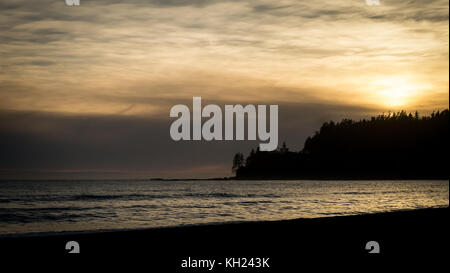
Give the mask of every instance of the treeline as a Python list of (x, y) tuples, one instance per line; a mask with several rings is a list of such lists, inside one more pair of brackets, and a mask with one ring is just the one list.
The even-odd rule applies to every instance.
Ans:
[(296, 152), (289, 152), (285, 147), (272, 152), (264, 152), (252, 150), (246, 159), (241, 153), (236, 154), (233, 161), (233, 169), (237, 179), (445, 179), (449, 179), (448, 162), (449, 109), (434, 112), (429, 116), (420, 117), (418, 113), (410, 113), (402, 112), (383, 114), (373, 118), (356, 121), (346, 119), (336, 123), (332, 121), (324, 123), (319, 131), (305, 141), (303, 150)]

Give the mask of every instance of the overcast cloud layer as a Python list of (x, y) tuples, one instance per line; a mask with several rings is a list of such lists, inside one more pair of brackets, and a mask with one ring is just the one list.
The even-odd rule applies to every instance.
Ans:
[(91, 176), (131, 176), (198, 177), (230, 175), (230, 163), (233, 153), (256, 147), (258, 142), (173, 143), (169, 136), (169, 108), (178, 103), (190, 104), (193, 96), (202, 96), (207, 103), (230, 104), (280, 104), (280, 141), (286, 140), (293, 149), (301, 149), (306, 136), (311, 135), (326, 119), (359, 118), (386, 111), (399, 109), (429, 111), (448, 107), (449, 63), (449, 2), (444, 0), (381, 0), (381, 6), (368, 6), (364, 0), (283, 1), (167, 0), (81, 0), (80, 7), (67, 7), (63, 0), (0, 0), (0, 150), (0, 173), (8, 177), (55, 173)]

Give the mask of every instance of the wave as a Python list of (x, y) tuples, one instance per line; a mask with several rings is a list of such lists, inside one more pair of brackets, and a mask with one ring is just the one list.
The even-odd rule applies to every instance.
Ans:
[(90, 213), (81, 214), (73, 213), (44, 213), (32, 214), (26, 213), (28, 214), (18, 213), (0, 213), (0, 222), (7, 223), (31, 223), (36, 222), (59, 221), (64, 221), (73, 222), (78, 220), (76, 219), (97, 218), (101, 218), (101, 216)]
[(337, 192), (332, 194), (337, 195), (341, 194), (352, 195), (366, 195), (375, 194), (375, 192), (366, 192), (360, 191), (362, 192), (355, 191), (351, 191), (353, 192)]
[(119, 194), (115, 195), (105, 194), (88, 194), (66, 195), (29, 195), (12, 198), (0, 198), (0, 203), (27, 202), (49, 202), (72, 201), (93, 201), (116, 200), (132, 200), (136, 201), (143, 200), (162, 199), (173, 198), (279, 198), (282, 196), (271, 194), (238, 194), (222, 192), (206, 193), (195, 193), (187, 192), (189, 193), (175, 194)]

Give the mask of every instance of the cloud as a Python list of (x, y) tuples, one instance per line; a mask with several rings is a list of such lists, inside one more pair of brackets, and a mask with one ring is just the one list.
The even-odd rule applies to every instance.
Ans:
[[(63, 170), (118, 170), (148, 173), (161, 176), (171, 173), (214, 172), (221, 175), (229, 172), (228, 161), (233, 152), (246, 150), (255, 145), (249, 143), (227, 144), (174, 144), (167, 141), (168, 112), (171, 106), (181, 103), (190, 104), (191, 96), (202, 96), (207, 103), (248, 103), (281, 104), (283, 108), (282, 136), (300, 150), (304, 138), (326, 120), (364, 116), (390, 110), (392, 96), (388, 96), (378, 83), (389, 79), (392, 84), (388, 89), (400, 93), (405, 92), (400, 83), (408, 82), (407, 104), (398, 106), (408, 110), (418, 109), (425, 112), (448, 106), (448, 63), (448, 0), (423, 0), (407, 1), (381, 0), (381, 6), (367, 6), (364, 0), (326, 0), (322, 1), (268, 0), (229, 1), (221, 0), (130, 0), (126, 1), (84, 0), (79, 7), (67, 7), (62, 0), (27, 1), (23, 0), (2, 0), (0, 4), (0, 59), (0, 110), (3, 114), (1, 136), (4, 141), (3, 148), (9, 152), (2, 159), (0, 168), (11, 170), (17, 168)], [(7, 119), (23, 125), (19, 128)]]
[[(103, 116), (87, 115), (65, 115), (56, 113), (1, 111), (0, 116), (0, 148), (2, 152), (0, 158), (0, 177), (5, 177), (20, 170), (24, 172), (45, 175), (54, 175), (60, 173), (70, 173), (74, 177), (81, 173), (108, 176), (121, 175), (130, 177), (210, 177), (231, 175), (231, 160), (235, 152), (248, 152), (259, 145), (259, 141), (174, 141), (170, 138), (169, 129), (173, 120), (167, 116), (156, 119), (145, 117), (114, 115)], [(291, 149), (300, 150), (306, 137), (312, 135), (324, 121), (331, 119), (339, 120), (343, 117), (353, 117), (368, 116), (375, 111), (369, 108), (357, 107), (348, 107), (343, 105), (297, 104), (284, 103), (280, 107), (280, 121), (279, 140), (287, 142)], [(223, 108), (224, 102), (214, 101)]]

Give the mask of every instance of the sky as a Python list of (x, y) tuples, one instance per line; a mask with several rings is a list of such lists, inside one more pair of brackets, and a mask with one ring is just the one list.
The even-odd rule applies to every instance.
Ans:
[(201, 96), (204, 104), (279, 104), (279, 141), (285, 141), (292, 150), (300, 150), (307, 136), (312, 135), (324, 121), (346, 118), (357, 119), (395, 110), (419, 111), (424, 114), (449, 107), (449, 0), (381, 0), (379, 5), (368, 5), (365, 0), (278, 0), (228, 0), (81, 0), (81, 6), (68, 7), (63, 0), (0, 0), (0, 178), (78, 178), (219, 177), (231, 175), (232, 154), (256, 148), (259, 141), (187, 141), (175, 142), (170, 138), (169, 129), (173, 119), (169, 117), (170, 108), (177, 104), (185, 104), (192, 108), (192, 96)]

